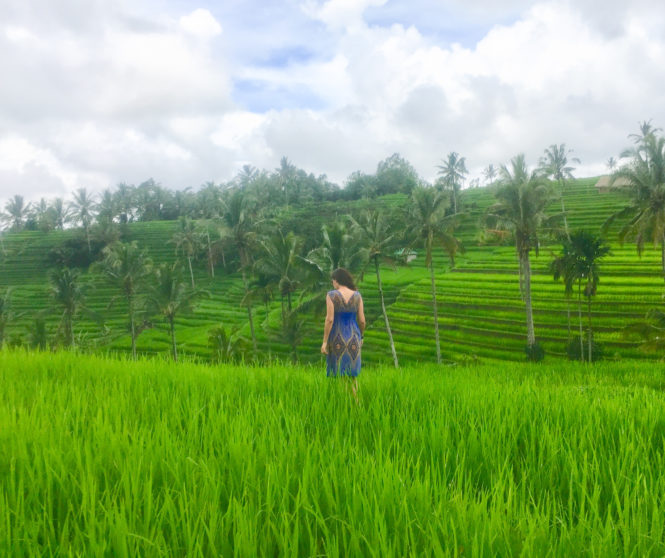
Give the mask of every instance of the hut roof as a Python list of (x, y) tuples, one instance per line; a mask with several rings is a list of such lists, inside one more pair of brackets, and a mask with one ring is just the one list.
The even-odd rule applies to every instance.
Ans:
[(619, 177), (615, 179), (613, 183), (610, 185), (611, 175), (606, 175), (599, 178), (595, 185), (596, 189), (601, 189), (620, 188), (624, 187), (631, 186), (631, 182), (627, 179), (623, 177)]

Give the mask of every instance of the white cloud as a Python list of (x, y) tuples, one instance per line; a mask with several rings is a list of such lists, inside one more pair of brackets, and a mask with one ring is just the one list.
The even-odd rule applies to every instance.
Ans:
[(180, 17), (179, 22), (181, 28), (186, 32), (195, 36), (207, 39), (214, 37), (222, 33), (222, 28), (219, 23), (208, 10), (199, 8), (195, 10), (191, 13), (185, 16)]
[(316, 0), (306, 0), (302, 5), (302, 9), (308, 16), (321, 21), (333, 29), (355, 28), (363, 25), (363, 14), (369, 7), (376, 6), (383, 6), (388, 0), (327, 0), (322, 3)]
[[(8, 0), (0, 5), (0, 207), (13, 193), (43, 192), (45, 183), (59, 192), (85, 186), (97, 191), (121, 181), (138, 183), (150, 177), (172, 188), (196, 186), (208, 180), (229, 180), (244, 162), (272, 170), (283, 155), (310, 172), (325, 173), (340, 184), (354, 170), (374, 171), (378, 161), (398, 151), (425, 177), (433, 180), (439, 160), (452, 150), (464, 155), (473, 175), (489, 163), (501, 164), (523, 150), (533, 164), (548, 144), (565, 142), (584, 161), (576, 174), (599, 173), (608, 157), (619, 153), (640, 120), (653, 118), (655, 124), (665, 128), (665, 12), (655, 0), (608, 1), (601, 12), (591, 0), (513, 0), (508, 3), (450, 0), (444, 4), (458, 19), (484, 29), (482, 39), (455, 44), (418, 25), (424, 20), (367, 24), (385, 9), (397, 14), (416, 9), (435, 10), (440, 0), (308, 0), (268, 0), (194, 6), (185, 14), (167, 3), (145, 0), (136, 4), (144, 13), (131, 12), (121, 0), (62, 0), (58, 5), (46, 0)], [(249, 82), (262, 107), (254, 113), (235, 82)], [(256, 11), (265, 7), (271, 16), (256, 18)]]

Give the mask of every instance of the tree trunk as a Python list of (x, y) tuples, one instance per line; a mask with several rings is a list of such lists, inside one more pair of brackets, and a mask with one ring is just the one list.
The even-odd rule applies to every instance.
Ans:
[(208, 260), (211, 277), (214, 278), (214, 265), (211, 246), (209, 231), (207, 227), (206, 226), (206, 230), (208, 249)]
[(587, 296), (588, 320), (588, 362), (591, 363), (592, 361), (592, 341), (593, 337), (592, 328), (591, 305), (591, 296)]
[(130, 326), (131, 340), (132, 356), (133, 360), (137, 360), (136, 340), (135, 327), (135, 323), (134, 318), (133, 311), (130, 310)]
[(523, 302), (525, 302), (524, 283), (524, 277), (523, 262), (518, 249), (517, 252), (518, 259), (519, 275), (519, 285), (520, 295)]
[(571, 327), (571, 316), (570, 299), (566, 296), (567, 323), (568, 341), (570, 341), (572, 336)]
[(564, 230), (567, 238), (570, 242), (570, 236), (569, 231), (565, 209), (563, 191), (563, 185), (560, 185), (561, 197), (561, 205), (564, 223)]
[(271, 362), (271, 348), (269, 324), (269, 303), (267, 302), (265, 303), (266, 313), (266, 333), (268, 353), (268, 361)]
[(584, 353), (583, 328), (582, 314), (581, 291), (581, 281), (578, 281), (578, 313), (579, 325), (580, 347), (580, 360), (583, 361), (585, 360)]
[(189, 256), (187, 257), (190, 274), (192, 288), (195, 288), (195, 284), (194, 279), (192, 266), (191, 261), (191, 256)]
[(88, 251), (89, 255), (91, 255), (91, 244), (90, 240), (89, 227), (86, 226), (85, 229), (86, 237), (87, 241)]
[(664, 281), (665, 279), (665, 233), (661, 239), (661, 264), (663, 275)]
[(395, 367), (398, 368), (398, 359), (392, 334), (385, 306), (384, 298), (380, 274), (378, 258), (376, 257), (374, 258), (377, 281), (381, 304), (381, 306), (385, 322), (391, 350), (394, 362)]
[(65, 335), (66, 343), (68, 347), (74, 347), (73, 328), (73, 314), (66, 311), (65, 316), (65, 325), (64, 323), (65, 331)]
[(535, 345), (535, 331), (533, 317), (533, 313), (531, 295), (531, 270), (530, 266), (529, 253), (527, 252), (522, 255), (522, 266), (524, 274), (524, 296), (526, 311), (527, 339), (527, 346), (530, 348)]
[(174, 323), (174, 319), (172, 316), (169, 320), (170, 331), (172, 344), (172, 350), (174, 361), (177, 362), (178, 360), (176, 341), (175, 328)]
[[(252, 311), (251, 309), (251, 305), (248, 300), (247, 306), (248, 316), (254, 352), (254, 356), (256, 357), (258, 350), (256, 337), (254, 328)], [(243, 283), (244, 285), (245, 293), (246, 297), (249, 291), (247, 281), (246, 274), (243, 265), (242, 276)]]
[(438, 314), (437, 309), (436, 292), (434, 271), (433, 267), (433, 263), (434, 262), (430, 261), (430, 269), (431, 283), (433, 306), (434, 323), (435, 331), (436, 352), (437, 358), (437, 363), (440, 364), (441, 362), (441, 356), (439, 334)]

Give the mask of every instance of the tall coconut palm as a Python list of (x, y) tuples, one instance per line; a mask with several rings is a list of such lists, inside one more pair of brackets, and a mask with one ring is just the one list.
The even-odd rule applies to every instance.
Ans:
[(536, 172), (529, 172), (524, 155), (520, 154), (512, 159), (509, 167), (503, 165), (500, 171), (501, 185), (495, 194), (497, 201), (487, 212), (487, 224), (494, 229), (507, 230), (513, 233), (519, 265), (521, 290), (526, 309), (527, 345), (527, 354), (532, 355), (536, 343), (531, 294), (531, 273), (530, 254), (533, 249), (538, 256), (539, 250), (539, 236), (547, 218), (545, 210), (552, 200), (552, 192)]
[(483, 171), (483, 177), (484, 177), (487, 184), (492, 184), (497, 176), (497, 170), (493, 164), (489, 164)]
[(193, 301), (202, 292), (189, 287), (183, 280), (182, 268), (178, 265), (161, 264), (155, 271), (155, 279), (150, 296), (156, 310), (168, 324), (172, 348), (172, 354), (174, 361), (178, 360), (175, 325), (176, 315), (189, 313), (193, 311)]
[(395, 367), (399, 367), (395, 345), (386, 309), (380, 271), (380, 263), (386, 261), (393, 262), (392, 254), (394, 246), (395, 236), (391, 223), (381, 211), (365, 211), (360, 216), (358, 220), (352, 219), (352, 225), (357, 234), (360, 244), (366, 252), (368, 261), (373, 264), (376, 275), (381, 307)]
[(135, 186), (124, 183), (119, 183), (113, 196), (114, 204), (121, 224), (126, 224), (133, 221), (135, 204)]
[(437, 363), (441, 363), (441, 357), (435, 277), (433, 254), (435, 244), (440, 244), (451, 259), (451, 267), (455, 262), (455, 255), (461, 247), (460, 242), (452, 235), (455, 224), (455, 216), (446, 216), (445, 212), (449, 205), (449, 197), (444, 193), (433, 188), (419, 187), (413, 190), (410, 205), (410, 223), (406, 233), (413, 245), (419, 244), (423, 247), (425, 254), (425, 263), (430, 272), (436, 347)]
[(23, 196), (16, 194), (5, 205), (5, 212), (2, 216), (2, 218), (9, 226), (10, 230), (15, 231), (19, 231), (24, 228), (26, 219), (28, 218), (31, 208), (31, 204), (25, 202)]
[(49, 204), (45, 198), (41, 198), (38, 202), (36, 202), (32, 208), (31, 214), (31, 218), (39, 230), (46, 233), (52, 230), (54, 226), (49, 209)]
[(63, 199), (58, 197), (51, 202), (50, 209), (54, 226), (56, 230), (64, 230), (65, 223), (69, 221), (71, 217), (71, 213), (69, 207), (65, 203)]
[(85, 288), (81, 283), (80, 278), (80, 271), (64, 267), (54, 269), (48, 274), (50, 296), (55, 306), (63, 310), (58, 330), (62, 336), (64, 345), (68, 347), (74, 347), (74, 339), (73, 326), (75, 318), (85, 306), (85, 301), (86, 297)]
[(93, 196), (89, 194), (86, 188), (79, 188), (74, 194), (74, 198), (70, 205), (73, 221), (81, 225), (84, 230), (88, 247), (88, 253), (91, 254), (90, 232), (90, 228), (94, 219), (95, 202)]
[(195, 222), (188, 217), (181, 217), (179, 221), (179, 226), (177, 230), (173, 235), (170, 241), (175, 247), (176, 254), (182, 254), (187, 260), (192, 288), (195, 288), (194, 273), (193, 275), (192, 261), (198, 254), (202, 248), (203, 242), (200, 230), (196, 226)]
[(284, 193), (284, 200), (287, 210), (289, 206), (289, 192), (292, 188), (292, 184), (295, 178), (296, 172), (296, 167), (289, 161), (287, 157), (282, 157), (280, 160), (280, 166), (275, 171), (277, 175), (281, 191)]
[(465, 157), (460, 157), (457, 152), (450, 152), (445, 160), (443, 160), (443, 164), (436, 167), (440, 170), (437, 173), (445, 190), (450, 191), (454, 214), (458, 212), (458, 199), (465, 177), (468, 173), (465, 162)]
[[(255, 203), (253, 198), (241, 189), (237, 187), (227, 200), (224, 216), (228, 237), (237, 250), (240, 261), (240, 268), (245, 294), (249, 291), (249, 284), (247, 274), (252, 264), (251, 254), (256, 241), (256, 220)], [(252, 308), (251, 304), (247, 304), (248, 318), (254, 351), (255, 355), (258, 349), (253, 320)]]
[(582, 293), (587, 300), (588, 329), (587, 333), (588, 345), (587, 353), (589, 362), (593, 360), (592, 343), (593, 336), (591, 312), (591, 298), (596, 295), (599, 278), (599, 262), (608, 254), (610, 249), (603, 239), (587, 231), (575, 231), (570, 235), (570, 239), (564, 239), (562, 254), (556, 257), (549, 268), (553, 271), (555, 280), (562, 278), (568, 295), (572, 294), (574, 282), (578, 285), (578, 310), (580, 341), (580, 357), (584, 361), (582, 310)]
[[(565, 144), (553, 144), (544, 150), (544, 155), (539, 161), (539, 170), (544, 176), (557, 182), (560, 197), (565, 233), (567, 238), (570, 239), (569, 231), (566, 214), (564, 198), (567, 181), (575, 179), (572, 173), (576, 168), (569, 166), (568, 155), (573, 151), (566, 148)], [(579, 164), (581, 160), (572, 156), (569, 160)]]
[(632, 161), (615, 172), (612, 176), (612, 181), (621, 178), (628, 182), (631, 199), (629, 205), (609, 217), (603, 225), (603, 231), (607, 231), (617, 219), (629, 218), (619, 231), (619, 241), (629, 240), (634, 241), (639, 255), (643, 252), (645, 243), (651, 241), (655, 246), (660, 245), (662, 274), (665, 281), (665, 138), (650, 134), (644, 138), (644, 148), (632, 150)]
[(146, 296), (149, 282), (152, 277), (152, 263), (144, 251), (140, 249), (135, 241), (130, 243), (117, 242), (103, 249), (103, 260), (99, 263), (98, 268), (108, 281), (119, 289), (127, 302), (132, 355), (133, 359), (137, 359), (136, 339), (147, 323), (141, 319), (145, 317), (147, 311), (146, 302)]
[(642, 154), (647, 163), (649, 158), (649, 148), (647, 144), (650, 137), (657, 136), (658, 132), (662, 131), (661, 129), (653, 126), (651, 120), (647, 121), (646, 120), (639, 123), (640, 132), (636, 134), (629, 134), (629, 138), (633, 140), (633, 142), (636, 146), (635, 148), (627, 149), (622, 153), (622, 157), (627, 156), (631, 156), (636, 152)]

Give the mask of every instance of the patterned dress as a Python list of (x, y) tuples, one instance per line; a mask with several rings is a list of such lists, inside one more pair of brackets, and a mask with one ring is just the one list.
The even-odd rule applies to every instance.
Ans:
[(347, 302), (338, 290), (332, 290), (327, 293), (334, 305), (334, 321), (328, 339), (327, 376), (345, 375), (355, 377), (360, 373), (361, 365), (361, 335), (356, 316), (362, 298), (359, 292), (354, 292)]

